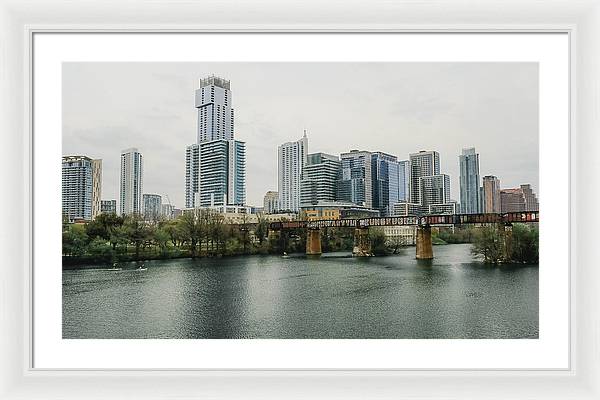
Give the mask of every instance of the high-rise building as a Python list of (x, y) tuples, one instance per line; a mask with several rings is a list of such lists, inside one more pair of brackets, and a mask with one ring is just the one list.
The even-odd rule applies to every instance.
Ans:
[(423, 176), (418, 179), (421, 184), (421, 186), (419, 190), (421, 198), (419, 203), (426, 208), (432, 205), (438, 205), (448, 203), (450, 202), (450, 177), (446, 174), (435, 174), (437, 175)]
[(353, 150), (349, 152), (341, 154), (341, 160), (342, 174), (338, 189), (338, 198), (341, 200), (351, 202), (358, 205), (369, 208), (373, 208), (373, 187), (372, 164), (372, 152)]
[(335, 201), (337, 198), (337, 188), (341, 175), (341, 164), (338, 157), (323, 153), (316, 153), (307, 155), (307, 161), (302, 173), (301, 180), (300, 207), (317, 204), (320, 201)]
[(162, 196), (155, 194), (143, 194), (143, 211), (144, 219), (148, 221), (154, 221), (158, 220), (161, 215), (162, 211)]
[(440, 174), (440, 162), (439, 153), (436, 151), (419, 151), (418, 153), (414, 153), (409, 155), (411, 172), (410, 177), (410, 202), (421, 204), (421, 185), (420, 178)]
[(371, 156), (372, 190), (373, 208), (378, 209), (383, 217), (393, 215), (393, 208), (395, 203), (408, 201), (409, 183), (410, 179), (409, 162), (405, 160), (399, 162), (395, 156), (381, 152), (373, 152)]
[(120, 192), (120, 215), (137, 214), (141, 214), (142, 210), (143, 173), (143, 162), (142, 155), (137, 148), (131, 148), (121, 151), (121, 157)]
[(199, 144), (192, 144), (186, 148), (186, 163), (185, 172), (186, 170), (185, 179), (186, 179), (185, 184), (186, 191), (185, 192), (185, 208), (193, 208), (196, 206), (195, 201), (195, 197), (199, 190)]
[(198, 191), (192, 207), (211, 207), (225, 205), (245, 205), (245, 143), (235, 140), (214, 140), (216, 141), (201, 142), (199, 146)]
[(277, 191), (267, 191), (264, 197), (263, 202), (263, 210), (265, 214), (271, 214), (276, 213), (279, 209), (279, 195)]
[(284, 143), (278, 147), (278, 182), (279, 204), (280, 210), (287, 211), (298, 212), (300, 205), (300, 189), (302, 172), (306, 163), (306, 159), (308, 150), (308, 141), (305, 130), (303, 137), (297, 141)]
[(101, 200), (101, 213), (115, 214), (117, 213), (117, 209), (116, 200), (112, 199), (114, 200)]
[(101, 183), (102, 172), (100, 159), (95, 160), (85, 156), (62, 156), (62, 213), (71, 221), (78, 219), (87, 220), (91, 220), (100, 213)]
[(459, 155), (460, 175), (459, 180), (460, 188), (460, 196), (461, 212), (465, 214), (475, 214), (480, 212), (480, 198), (479, 200), (480, 191), (479, 158), (479, 154), (475, 152), (475, 148), (469, 148), (467, 149), (463, 149), (461, 155)]
[(504, 189), (500, 190), (501, 213), (511, 212), (534, 211), (539, 211), (539, 205), (538, 200), (530, 185), (531, 184), (522, 184), (519, 188), (509, 189)]
[(487, 213), (501, 213), (500, 188), (500, 183), (499, 179), (495, 176), (484, 176), (482, 179), (482, 188), (481, 192), (482, 196), (482, 212)]
[(211, 207), (225, 205), (245, 205), (245, 143), (234, 139), (234, 112), (232, 106), (232, 96), (230, 88), (230, 81), (212, 76), (200, 80), (200, 86), (195, 93), (195, 105), (198, 110), (198, 126), (197, 143), (186, 147), (186, 185), (185, 202), (186, 208), (203, 207)]
[(199, 88), (195, 92), (195, 106), (198, 110), (198, 130), (197, 143), (216, 140), (232, 140), (234, 137), (234, 111), (232, 107), (232, 96), (230, 88), (230, 81), (215, 76), (211, 76), (200, 80)]

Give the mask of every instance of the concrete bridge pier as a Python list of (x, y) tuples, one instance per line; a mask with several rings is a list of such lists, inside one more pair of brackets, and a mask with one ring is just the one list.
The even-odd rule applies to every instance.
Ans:
[(373, 255), (371, 251), (371, 245), (369, 235), (369, 228), (355, 228), (354, 239), (353, 256), (360, 257), (368, 257)]
[(420, 225), (417, 227), (416, 244), (416, 260), (428, 260), (433, 259), (433, 252), (431, 234), (431, 225)]
[(307, 230), (306, 245), (306, 256), (318, 257), (322, 254), (321, 237), (321, 232), (319, 228), (310, 228)]

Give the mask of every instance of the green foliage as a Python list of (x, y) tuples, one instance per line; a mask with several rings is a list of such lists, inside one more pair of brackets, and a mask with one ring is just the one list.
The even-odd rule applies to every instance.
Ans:
[(499, 231), (497, 226), (493, 225), (480, 228), (475, 232), (473, 246), (471, 250), (473, 255), (483, 256), (484, 263), (497, 264), (504, 260), (504, 239), (503, 234)]
[(531, 227), (525, 224), (514, 224), (512, 230), (512, 256), (511, 254), (512, 261), (517, 262), (533, 264), (537, 264), (539, 261), (539, 232), (537, 227)]
[(453, 229), (451, 228), (440, 228), (439, 231), (438, 238), (445, 242), (449, 244), (466, 243), (472, 243), (474, 236), (474, 231), (473, 227), (469, 226), (458, 226)]
[(69, 224), (63, 232), (62, 253), (69, 256), (80, 256), (86, 253), (88, 241), (88, 237), (83, 226), (74, 224)]

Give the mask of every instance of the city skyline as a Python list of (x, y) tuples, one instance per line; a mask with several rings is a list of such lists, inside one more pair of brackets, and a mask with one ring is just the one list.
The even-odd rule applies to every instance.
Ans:
[[(91, 157), (103, 159), (103, 200), (118, 198), (118, 186), (113, 173), (119, 150), (115, 143), (130, 143), (119, 148), (136, 146), (144, 156), (144, 190), (171, 198), (176, 207), (184, 207), (185, 177), (185, 149), (190, 143), (197, 125), (192, 92), (197, 89), (198, 80), (209, 75), (211, 70), (231, 81), (232, 90), (236, 95), (236, 135), (247, 144), (247, 205), (261, 205), (266, 191), (277, 189), (277, 145), (297, 139), (306, 127), (311, 144), (309, 153), (323, 152), (336, 155), (356, 149), (374, 152), (381, 151), (395, 155), (400, 160), (408, 159), (409, 154), (422, 150), (435, 150), (441, 152), (441, 170), (451, 176), (452, 199), (459, 200), (458, 156), (463, 148), (475, 147), (481, 156), (480, 175), (498, 175), (504, 189), (530, 182), (535, 192), (539, 193), (537, 163), (537, 66), (529, 63), (505, 65), (501, 63), (473, 64), (419, 64), (420, 68), (435, 72), (434, 84), (424, 86), (420, 94), (405, 76), (386, 82), (393, 87), (404, 84), (404, 90), (381, 97), (381, 103), (402, 102), (403, 94), (408, 93), (416, 98), (404, 101), (404, 107), (395, 108), (404, 117), (388, 118), (386, 126), (378, 117), (381, 112), (350, 96), (345, 97), (341, 105), (331, 99), (330, 89), (343, 88), (372, 99), (373, 91), (357, 88), (356, 82), (349, 79), (348, 70), (369, 70), (389, 73), (370, 77), (369, 83), (377, 87), (391, 76), (390, 71), (403, 72), (413, 78), (426, 75), (427, 71), (416, 73), (414, 64), (293, 64), (230, 63), (226, 64), (135, 64), (141, 71), (139, 82), (155, 82), (162, 96), (149, 110), (159, 126), (138, 132), (148, 121), (122, 117), (142, 95), (133, 90), (136, 84), (115, 88), (114, 83), (97, 85), (90, 91), (100, 100), (92, 112), (79, 113), (82, 94), (89, 94), (88, 86), (98, 80), (89, 78), (102, 71), (113, 77), (119, 70), (121, 81), (133, 73), (131, 64), (66, 63), (64, 77), (64, 126), (63, 153), (85, 154)], [(264, 83), (257, 71), (302, 68), (314, 78), (291, 90), (289, 77), (273, 76), (266, 95), (260, 91), (246, 89), (249, 83), (256, 85)], [(473, 126), (460, 132), (469, 139), (435, 133), (432, 129), (449, 115), (457, 116), (459, 109), (465, 126)], [(329, 106), (323, 111), (315, 107), (300, 113), (301, 107), (293, 107), (303, 118), (280, 112), (292, 103), (302, 102), (307, 93), (311, 93)], [(328, 91), (323, 90), (322, 80), (331, 75), (338, 67), (346, 78), (329, 81)], [(451, 95), (446, 87), (435, 86), (444, 76), (451, 79), (459, 91)], [(115, 114), (115, 122), (103, 128), (96, 120), (112, 110)], [(500, 156), (495, 148), (501, 142), (511, 146), (510, 158)], [(365, 118), (341, 119), (361, 104)], [(286, 115), (290, 116), (289, 127), (282, 132), (273, 130)], [(485, 78), (491, 76), (504, 84), (491, 92)], [(192, 76), (192, 69), (197, 70), (185, 96), (181, 92), (186, 85), (182, 76)], [(493, 118), (475, 123), (480, 113), (487, 111)], [(404, 133), (398, 141), (388, 140), (393, 131)], [(184, 133), (177, 133), (183, 121), (190, 121)], [(481, 133), (485, 124), (488, 132), (507, 131), (502, 135)], [(115, 105), (106, 101), (109, 97), (125, 109), (113, 110)], [(288, 93), (283, 93), (278, 82), (286, 81)], [(176, 92), (173, 96), (165, 95), (165, 86)], [(153, 135), (152, 131), (159, 128), (165, 131), (163, 135)], [(176, 114), (166, 112), (169, 104), (176, 108)], [(74, 84), (82, 84), (86, 87), (75, 92)], [(507, 91), (518, 97), (501, 98)], [(338, 122), (330, 129), (326, 128), (332, 119)], [(450, 125), (444, 131), (451, 132), (457, 128)], [(279, 98), (282, 107), (273, 107)], [(365, 129), (364, 124), (370, 122), (372, 129)], [(479, 99), (479, 107), (473, 104), (473, 99)], [(341, 132), (345, 141), (336, 140)], [(424, 103), (422, 108), (415, 108), (418, 102)], [(515, 124), (519, 129), (507, 129)], [(426, 97), (436, 91), (437, 96)], [(161, 128), (162, 123), (172, 127)], [(172, 146), (182, 142), (178, 149)], [(242, 72), (244, 66), (251, 71)], [(405, 128), (412, 124), (414, 129)]]

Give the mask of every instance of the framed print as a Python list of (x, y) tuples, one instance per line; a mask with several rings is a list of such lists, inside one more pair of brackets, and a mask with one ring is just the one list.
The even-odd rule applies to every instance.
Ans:
[[(140, 3), (135, 23), (121, 24), (118, 15), (133, 15), (133, 9), (91, 2), (88, 10), (42, 1), (35, 10), (10, 2), (3, 6), (3, 115), (5, 180), (15, 191), (3, 198), (8, 217), (4, 271), (2, 391), (9, 398), (79, 398), (102, 384), (102, 397), (114, 398), (125, 391), (146, 398), (203, 396), (216, 397), (381, 397), (598, 398), (597, 293), (598, 273), (592, 268), (595, 185), (593, 155), (598, 119), (594, 101), (598, 83), (597, 4), (589, 3), (545, 5), (527, 1), (497, 13), (498, 4), (485, 1), (477, 11), (453, 1), (447, 13), (413, 4), (358, 4), (342, 16), (329, 3), (320, 8), (334, 23), (309, 22), (317, 6), (254, 4), (256, 14), (244, 5)], [(470, 24), (467, 15), (481, 16), (484, 26)], [(198, 22), (186, 19), (202, 9)]]

